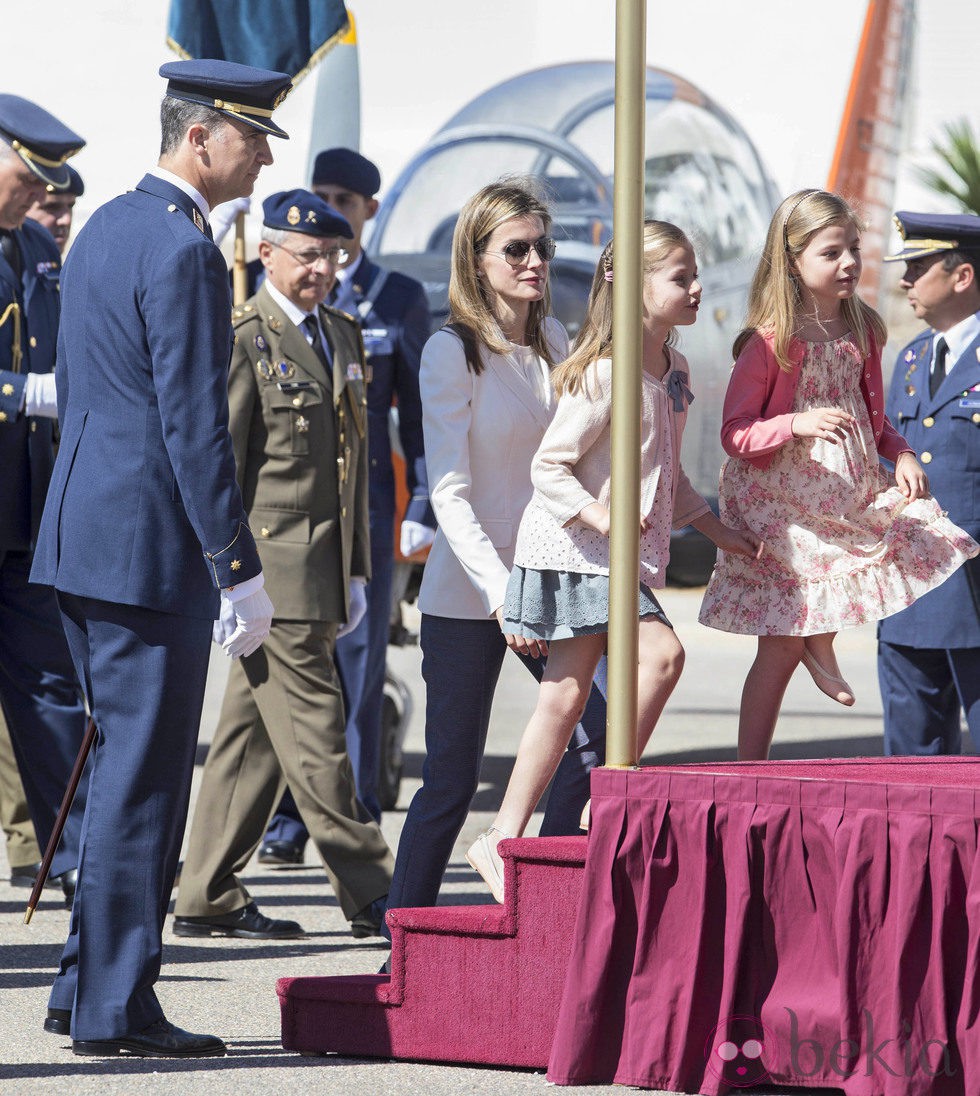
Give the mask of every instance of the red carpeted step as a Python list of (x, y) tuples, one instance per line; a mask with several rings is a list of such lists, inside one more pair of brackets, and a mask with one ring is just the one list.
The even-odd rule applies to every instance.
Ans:
[(547, 1065), (561, 996), (583, 875), (587, 839), (583, 837), (517, 839), (501, 842), (500, 851), (505, 867), (505, 904), (391, 910), (387, 919), (392, 932), (392, 976), (373, 975), (279, 979), (283, 1048), (304, 1052), (539, 1067)]

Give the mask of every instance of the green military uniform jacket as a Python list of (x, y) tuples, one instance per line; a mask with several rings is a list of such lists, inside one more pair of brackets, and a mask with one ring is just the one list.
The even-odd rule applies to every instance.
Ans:
[(230, 426), (240, 487), (261, 560), (266, 589), (274, 605), (277, 620), (347, 621), (350, 575), (370, 578), (365, 360), (359, 325), (342, 312), (321, 305), (318, 316), (332, 351), (332, 376), (298, 329), (262, 285), (253, 297), (232, 313), (235, 338), (229, 377)]

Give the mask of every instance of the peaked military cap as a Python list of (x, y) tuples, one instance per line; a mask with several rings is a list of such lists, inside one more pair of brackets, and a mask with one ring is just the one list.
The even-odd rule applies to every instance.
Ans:
[(46, 188), (49, 193), (66, 193), (78, 197), (84, 195), (84, 184), (82, 178), (75, 168), (68, 164), (67, 169), (69, 178), (66, 186), (60, 189), (49, 183)]
[(85, 145), (85, 140), (38, 105), (17, 95), (0, 94), (0, 138), (13, 148), (34, 174), (55, 190), (64, 190), (68, 184), (69, 172), (66, 161)]
[(270, 195), (263, 203), (263, 224), (269, 228), (301, 233), (317, 237), (337, 236), (348, 239), (353, 239), (353, 232), (348, 221), (321, 197), (303, 189), (294, 189)]
[(354, 150), (343, 147), (336, 147), (320, 152), (315, 159), (312, 180), (312, 185), (336, 185), (367, 197), (372, 197), (380, 190), (381, 180), (378, 168), (368, 159)]
[(272, 121), (272, 113), (292, 88), (291, 78), (286, 74), (223, 60), (196, 59), (165, 63), (158, 74), (168, 80), (166, 94), (172, 98), (203, 104), (227, 116), (277, 137), (288, 138), (288, 134)]
[(884, 257), (884, 261), (908, 261), (947, 251), (965, 251), (980, 254), (980, 217), (972, 215), (956, 215), (928, 214), (900, 211), (895, 214), (894, 222), (903, 240), (903, 247), (898, 253)]

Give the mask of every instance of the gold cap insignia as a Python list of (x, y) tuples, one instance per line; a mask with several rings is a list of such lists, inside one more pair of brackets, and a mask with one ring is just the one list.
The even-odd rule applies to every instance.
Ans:
[(301, 222), (301, 214), (299, 208), (293, 204), (288, 210), (286, 218), (287, 222), (291, 225), (295, 225)]

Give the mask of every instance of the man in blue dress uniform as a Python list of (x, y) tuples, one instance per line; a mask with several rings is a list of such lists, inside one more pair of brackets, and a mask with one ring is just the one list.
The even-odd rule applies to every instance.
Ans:
[[(901, 284), (917, 317), (931, 325), (899, 353), (885, 410), (892, 422), (914, 448), (929, 477), (931, 491), (952, 521), (980, 540), (980, 216), (897, 213), (896, 220), (905, 244), (900, 252), (885, 259), (907, 263)], [(879, 623), (878, 670), (883, 703), (885, 754), (957, 754), (961, 751), (960, 712), (964, 711), (974, 745), (980, 745), (980, 559), (967, 560), (947, 581), (903, 611)]]
[(59, 189), (48, 183), (45, 195), (29, 209), (27, 216), (47, 229), (53, 237), (60, 253), (64, 254), (70, 235), (76, 199), (84, 194), (84, 182), (72, 165), (67, 164), (69, 179), (64, 189)]
[(159, 73), (169, 80), (161, 111), (161, 160), (136, 188), (97, 210), (79, 234), (66, 263), (56, 372), (62, 436), (39, 535), (31, 579), (56, 588), (70, 651), (97, 725), (79, 865), (79, 878), (68, 938), (49, 1001), (46, 1029), (71, 1034), (75, 1054), (185, 1057), (225, 1053), (221, 1039), (184, 1031), (165, 1020), (154, 990), (161, 963), (162, 932), (186, 817), (212, 632), (222, 601), (230, 602), (235, 627), (222, 646), (232, 658), (252, 653), (268, 633), (272, 610), (238, 486), (228, 423), (227, 374), (232, 344), (231, 305), (225, 263), (209, 237), (209, 207), (251, 191), (262, 166), (272, 162), (268, 135), (285, 136), (270, 115), (290, 86), (289, 76), (222, 61), (186, 61), (164, 65)]
[[(0, 538), (0, 703), (6, 718), (34, 829), (42, 848), (47, 844), (85, 729), (85, 712), (53, 592), (28, 584), (32, 555), (54, 458), (53, 432), (57, 411), (54, 368), (59, 316), (60, 255), (49, 233), (25, 217), (31, 206), (51, 188), (67, 188), (70, 173), (65, 161), (85, 144), (83, 139), (37, 105), (14, 95), (0, 95)], [(70, 905), (77, 861), (84, 799), (84, 786), (50, 870), (60, 878)], [(15, 865), (25, 882), (33, 881), (34, 863)]]
[[(354, 235), (347, 248), (350, 258), (337, 274), (337, 283), (327, 302), (360, 322), (367, 359), (368, 378), (369, 498), (371, 541), (371, 580), (367, 588), (368, 609), (359, 626), (337, 640), (335, 656), (348, 713), (346, 735), (359, 798), (375, 821), (381, 818), (378, 790), (386, 654), (390, 624), (394, 546), (395, 486), (388, 421), (393, 402), (397, 404), (399, 437), (404, 455), (408, 504), (401, 527), (400, 550), (408, 558), (432, 543), (436, 524), (430, 504), (424, 458), (418, 375), (422, 348), (430, 333), (431, 321), (423, 286), (414, 279), (374, 264), (361, 246), (365, 225), (377, 212), (381, 179), (377, 166), (358, 152), (347, 148), (334, 148), (319, 153), (314, 163), (312, 189), (348, 220)], [(259, 860), (266, 863), (301, 863), (307, 834), (288, 794), (266, 833)]]

